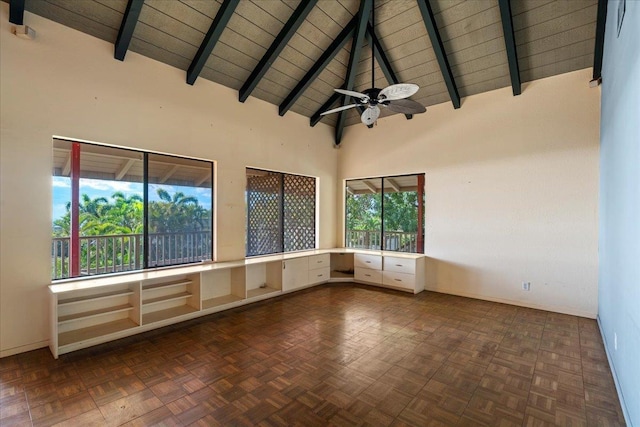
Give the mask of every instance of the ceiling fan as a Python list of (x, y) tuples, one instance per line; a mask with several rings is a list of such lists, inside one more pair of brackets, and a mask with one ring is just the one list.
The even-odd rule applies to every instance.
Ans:
[[(387, 108), (392, 111), (405, 114), (417, 114), (424, 113), (427, 109), (422, 105), (414, 100), (407, 99), (419, 90), (419, 86), (411, 83), (400, 83), (391, 85), (381, 89), (375, 87), (374, 69), (375, 69), (373, 46), (372, 44), (372, 59), (371, 63), (372, 71), (372, 87), (361, 92), (343, 89), (333, 89), (337, 92), (355, 98), (356, 102), (353, 104), (346, 105), (325, 111), (320, 115), (325, 115), (346, 110), (356, 107), (360, 107), (362, 111), (361, 116), (361, 122), (370, 127), (375, 123), (381, 112), (379, 105)], [(375, 23), (374, 16), (375, 5), (372, 6), (372, 23)]]

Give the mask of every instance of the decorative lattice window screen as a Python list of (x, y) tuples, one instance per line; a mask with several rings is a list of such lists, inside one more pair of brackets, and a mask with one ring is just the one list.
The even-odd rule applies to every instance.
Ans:
[(286, 174), (284, 178), (284, 252), (310, 249), (315, 248), (315, 214), (316, 182), (316, 178)]
[(295, 251), (315, 248), (315, 218), (316, 184), (316, 178), (257, 170), (248, 168), (246, 193), (247, 203), (247, 256), (253, 256), (273, 253)]
[(252, 170), (247, 176), (247, 256), (252, 256), (271, 253), (281, 252), (283, 243), (282, 236), (282, 174), (276, 173), (267, 173), (251, 176)]

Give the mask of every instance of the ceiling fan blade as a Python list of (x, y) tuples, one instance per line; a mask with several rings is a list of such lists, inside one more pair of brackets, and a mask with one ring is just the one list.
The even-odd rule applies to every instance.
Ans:
[(388, 86), (380, 91), (378, 97), (379, 100), (397, 100), (407, 98), (414, 94), (419, 90), (419, 86), (414, 84), (408, 83), (401, 83)]
[(390, 101), (388, 105), (387, 103), (387, 108), (392, 111), (399, 113), (406, 114), (418, 114), (426, 112), (426, 108), (421, 104), (415, 101), (408, 99), (401, 99), (399, 100)]
[(341, 89), (334, 89), (334, 91), (339, 93), (359, 99), (366, 99), (367, 101), (370, 99), (369, 96), (363, 93), (358, 92), (349, 90)]
[(347, 105), (339, 107), (329, 110), (325, 111), (320, 114), (321, 116), (337, 112), (345, 110), (356, 107), (360, 104), (350, 104), (348, 105)]
[(378, 118), (380, 114), (380, 110), (378, 106), (374, 105), (369, 107), (362, 113), (361, 118), (362, 123), (363, 123), (368, 126), (373, 124)]

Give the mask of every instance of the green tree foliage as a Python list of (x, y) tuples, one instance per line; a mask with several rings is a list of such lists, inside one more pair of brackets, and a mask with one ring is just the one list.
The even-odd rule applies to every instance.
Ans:
[(156, 190), (160, 200), (149, 204), (149, 224), (151, 233), (185, 232), (209, 230), (211, 221), (210, 216), (211, 212), (199, 204), (197, 198), (191, 196), (187, 196), (181, 192), (175, 192), (172, 197), (166, 190), (160, 188)]
[[(121, 192), (117, 192), (112, 195), (111, 200), (101, 197), (92, 199), (86, 194), (82, 194), (79, 209), (79, 220), (80, 236), (116, 235), (125, 234), (141, 234), (143, 230), (144, 206), (143, 199), (137, 195), (126, 196)], [(181, 192), (177, 192), (172, 196), (166, 190), (159, 188), (157, 192), (160, 201), (149, 202), (150, 233), (172, 233), (209, 230), (211, 222), (211, 211), (203, 207), (195, 197), (187, 196)], [(53, 237), (70, 237), (71, 204), (67, 202), (65, 215), (53, 221)]]
[(416, 192), (405, 191), (405, 192), (386, 193), (384, 199), (384, 213), (385, 231), (416, 232), (418, 225), (418, 204)]
[[(384, 198), (384, 219), (385, 231), (417, 232), (418, 207), (417, 194), (416, 192), (405, 191), (401, 192), (385, 193)], [(347, 196), (346, 205), (346, 225), (348, 230), (381, 230), (381, 224), (382, 212), (381, 193), (375, 194), (356, 194)]]
[(381, 196), (378, 192), (377, 194), (355, 194), (347, 196), (346, 205), (346, 225), (348, 230), (381, 230)]

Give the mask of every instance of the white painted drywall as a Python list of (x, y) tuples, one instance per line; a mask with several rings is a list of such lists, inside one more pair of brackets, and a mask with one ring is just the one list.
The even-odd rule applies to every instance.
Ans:
[(185, 72), (130, 52), (123, 63), (113, 59), (113, 45), (26, 12), (24, 21), (38, 32), (35, 40), (21, 39), (10, 34), (7, 3), (2, 1), (0, 21), (0, 158), (0, 356), (47, 345), (48, 321), (47, 287), (50, 277), (52, 135), (209, 159), (217, 161), (217, 255), (219, 260), (244, 258), (244, 202), (245, 166), (251, 166), (319, 177), (319, 247), (335, 247), (336, 173), (338, 151), (333, 148), (331, 128), (321, 124), (311, 129), (307, 118), (290, 112), (283, 118), (277, 115), (277, 107), (253, 98), (242, 104), (237, 101), (237, 92), (200, 78), (192, 87), (185, 83)]
[[(583, 70), (524, 84), (522, 96), (513, 97), (510, 87), (465, 98), (461, 109), (454, 110), (450, 103), (429, 107), (426, 113), (407, 121), (401, 114), (381, 120), (372, 130), (363, 125), (346, 128), (339, 160), (339, 186), (344, 179), (421, 172), (426, 173), (426, 253), (429, 257), (427, 289), (587, 316), (595, 319), (597, 308), (597, 234), (599, 126), (599, 90), (589, 88), (590, 70)], [(338, 216), (337, 240), (343, 243), (344, 213)], [(522, 281), (531, 282), (531, 292), (522, 291)], [(344, 206), (339, 189), (337, 206)]]
[[(610, 1), (608, 5), (604, 49), (601, 122), (600, 239), (599, 306), (599, 319), (613, 371), (616, 378), (628, 422), (632, 425), (640, 425), (640, 80), (640, 2), (627, 0), (621, 33), (617, 36), (618, 1)], [(617, 350), (615, 344), (615, 335), (617, 335)]]

